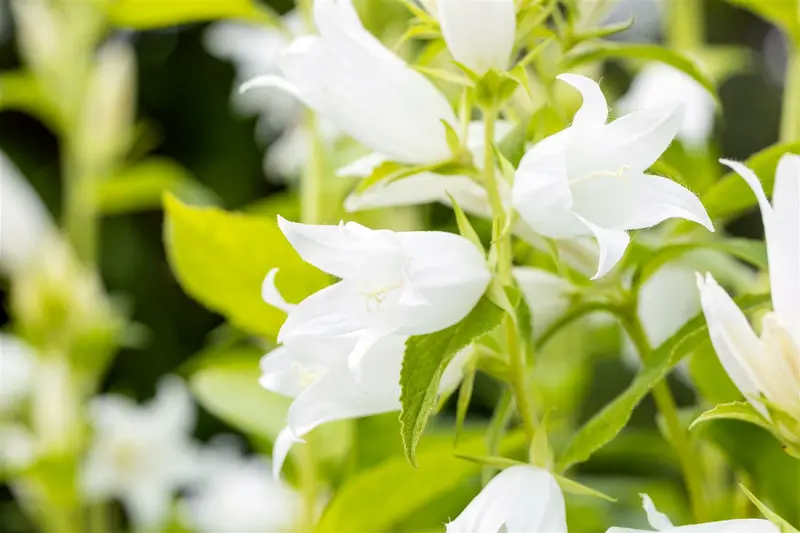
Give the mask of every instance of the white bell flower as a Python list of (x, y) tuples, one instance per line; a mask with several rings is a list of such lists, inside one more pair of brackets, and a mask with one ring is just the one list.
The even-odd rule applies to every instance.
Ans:
[(49, 213), (36, 192), (6, 155), (0, 151), (0, 274), (10, 275), (23, 269), (35, 259), (48, 235), (55, 233), (55, 225)]
[[(375, 343), (361, 359), (359, 380), (356, 381), (348, 365), (348, 357), (358, 340), (352, 338), (294, 337), (285, 344), (264, 356), (261, 363), (262, 375), (259, 383), (267, 390), (294, 398), (287, 415), (287, 426), (279, 435), (273, 448), (273, 474), (277, 477), (293, 443), (302, 441), (303, 436), (321, 424), (339, 420), (357, 418), (400, 410), (400, 374), (407, 337), (387, 337)], [(461, 382), (463, 365), (469, 352), (465, 349), (456, 356), (445, 371), (440, 384), (440, 392), (451, 391)]]
[(740, 519), (676, 527), (665, 514), (658, 511), (650, 497), (642, 493), (643, 506), (647, 515), (647, 519), (653, 530), (645, 530), (615, 527), (608, 529), (606, 533), (649, 533), (650, 531), (684, 533), (779, 533), (779, 528), (767, 520), (759, 519)]
[(329, 121), (337, 128), (347, 133), (364, 145), (394, 161), (410, 164), (430, 164), (450, 159), (451, 155), (442, 120), (455, 127), (458, 123), (449, 102), (427, 78), (409, 66), (385, 47), (362, 26), (351, 0), (314, 0), (314, 17), (321, 36), (304, 36), (297, 39), (280, 55), (279, 64), (282, 76), (268, 75), (255, 78), (241, 86), (243, 91), (256, 87), (276, 87), (285, 89)]
[(180, 502), (179, 513), (183, 522), (198, 533), (227, 533), (292, 531), (297, 529), (303, 511), (301, 495), (279, 480), (273, 479), (270, 462), (258, 457), (244, 457), (235, 446), (213, 442), (210, 449), (205, 450), (201, 456), (204, 471), (203, 478), (189, 492), (188, 496)]
[(308, 297), (293, 309), (279, 332), (278, 341), (284, 343), (293, 337), (326, 337), (351, 336), (359, 338), (350, 356), (351, 368), (356, 371), (361, 357), (377, 340), (390, 335), (402, 336), (429, 334), (456, 324), (470, 312), (484, 293), (491, 279), (491, 274), (483, 254), (468, 240), (456, 234), (432, 231), (412, 232), (396, 232), (388, 230), (372, 230), (354, 222), (338, 225), (309, 225), (290, 222), (278, 216), (279, 226), (288, 240), (303, 259), (323, 271), (339, 278), (339, 282)]
[(646, 174), (646, 170), (657, 160), (674, 138), (681, 123), (682, 105), (676, 105), (632, 113), (607, 124), (608, 108), (604, 95), (596, 82), (580, 75), (562, 74), (558, 78), (579, 90), (583, 97), (583, 105), (575, 115), (572, 126), (539, 142), (525, 155), (517, 171), (512, 194), (513, 203), (523, 220), (540, 234), (557, 239), (569, 239), (580, 236), (595, 235), (600, 249), (600, 260), (595, 278), (605, 275), (622, 257), (630, 241), (627, 231), (650, 227), (670, 218), (682, 218), (699, 223), (713, 231), (712, 223), (698, 198), (691, 192), (670, 179)]
[(508, 533), (567, 533), (566, 511), (562, 492), (555, 479), (549, 472), (538, 467), (521, 465), (505, 469), (490, 481), (477, 497), (475, 497), (460, 515), (446, 526), (447, 533), (483, 533), (504, 531)]
[(756, 335), (745, 316), (724, 289), (720, 287), (710, 274), (698, 278), (702, 305), (712, 342), (722, 365), (744, 396), (765, 416), (769, 418), (768, 408), (759, 400), (762, 396), (794, 418), (800, 420), (800, 295), (800, 169), (800, 156), (789, 154), (781, 159), (777, 169), (772, 206), (768, 201), (760, 181), (750, 169), (737, 162), (722, 160), (744, 178), (757, 196), (763, 219), (768, 253), (773, 312), (765, 316), (762, 326), (761, 339)]
[(142, 531), (158, 530), (163, 524), (170, 510), (173, 494), (196, 478), (198, 466), (196, 448), (191, 436), (195, 422), (195, 408), (183, 382), (176, 377), (168, 377), (159, 384), (156, 397), (146, 405), (138, 406), (129, 398), (112, 394), (95, 398), (90, 405), (90, 414), (94, 428), (93, 442), (82, 470), (82, 486), (88, 501), (101, 501), (117, 497), (121, 500), (137, 530)]
[(664, 64), (652, 63), (637, 74), (628, 92), (617, 103), (619, 110), (623, 113), (630, 113), (642, 109), (654, 108), (666, 101), (677, 100), (684, 104), (685, 110), (677, 137), (689, 148), (702, 148), (708, 140), (714, 127), (716, 105), (713, 96), (695, 80), (680, 70)]
[(31, 389), (34, 375), (36, 358), (33, 349), (20, 339), (12, 335), (0, 333), (0, 415), (12, 412), (26, 399)]
[(484, 75), (489, 69), (507, 70), (515, 43), (516, 21), (516, 0), (438, 0), (435, 15), (439, 20), (443, 37), (447, 46), (455, 60), (464, 65), (479, 75)]
[[(376, 184), (362, 192), (353, 192), (345, 201), (345, 209), (351, 212), (378, 208), (419, 205), (437, 202), (450, 205), (449, 193), (466, 212), (491, 219), (491, 209), (487, 194), (483, 186), (468, 176), (456, 175), (443, 175), (432, 172), (422, 172), (398, 180)], [(379, 153), (373, 153), (340, 169), (336, 174), (341, 177), (367, 178), (380, 165), (389, 159)], [(473, 121), (467, 128), (466, 146), (474, 154), (482, 154), (485, 146), (485, 126), (483, 121)], [(501, 120), (495, 124), (495, 142), (501, 141), (514, 127), (513, 122)], [(476, 157), (474, 163), (479, 170), (483, 170), (484, 162), (481, 157)]]

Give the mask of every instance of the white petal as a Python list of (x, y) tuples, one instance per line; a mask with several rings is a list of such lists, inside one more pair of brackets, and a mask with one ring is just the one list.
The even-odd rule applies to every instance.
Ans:
[(455, 520), (447, 525), (447, 533), (497, 533), (504, 525), (506, 533), (567, 533), (565, 506), (562, 493), (554, 478), (545, 470), (530, 466), (515, 466), (504, 470), (494, 478)]
[(196, 418), (196, 409), (186, 385), (182, 379), (172, 374), (161, 379), (157, 386), (157, 393), (155, 397), (146, 407), (152, 413), (158, 429), (170, 434), (183, 434), (188, 435), (193, 431)]
[[(451, 155), (442, 121), (457, 125), (457, 120), (450, 104), (431, 82), (384, 49), (381, 53), (376, 49), (374, 40), (363, 35), (354, 39), (337, 30), (329, 32), (323, 38), (304, 38), (293, 43), (282, 57), (281, 68), (285, 76), (298, 90), (299, 96), (306, 104), (320, 113), (339, 129), (347, 133), (366, 146), (392, 160), (412, 164), (429, 164), (449, 159)], [(315, 4), (319, 9), (335, 7), (336, 0), (326, 0)]]
[(280, 478), (280, 473), (290, 450), (293, 444), (305, 442), (297, 437), (291, 428), (287, 426), (278, 435), (273, 445), (272, 454), (272, 460), (273, 476), (276, 480)]
[(260, 366), (262, 374), (259, 381), (262, 387), (273, 392), (290, 397), (296, 397), (312, 383), (323, 376), (334, 364), (344, 365), (348, 354), (352, 350), (353, 342), (347, 339), (335, 338), (311, 338), (301, 337), (292, 339), (286, 344), (275, 349), (268, 353), (261, 359)]
[(276, 75), (262, 75), (250, 79), (242, 84), (239, 89), (240, 94), (247, 92), (253, 89), (262, 88), (274, 88), (279, 89), (299, 99), (300, 99), (300, 93), (297, 87), (283, 77)]
[(666, 531), (672, 529), (674, 526), (668, 517), (664, 514), (658, 511), (652, 499), (646, 494), (641, 494), (642, 500), (642, 504), (646, 512), (648, 521), (653, 528), (657, 531)]
[(17, 408), (20, 404), (29, 394), (33, 385), (33, 380), (35, 371), (36, 357), (33, 348), (16, 336), (0, 333), (0, 415), (5, 414)]
[(733, 520), (686, 526), (676, 528), (672, 531), (676, 533), (780, 533), (778, 526), (766, 520), (760, 519), (741, 519), (737, 520)]
[(0, 270), (7, 275), (24, 268), (39, 253), (47, 234), (55, 231), (51, 216), (35, 191), (6, 155), (0, 152)]
[(539, 334), (567, 311), (571, 303), (571, 295), (576, 289), (568, 280), (550, 272), (539, 268), (525, 267), (518, 267), (513, 269), (513, 274), (518, 283), (526, 302), (531, 310), (534, 329), (535, 334)]
[(573, 125), (579, 128), (595, 128), (605, 124), (608, 117), (608, 105), (600, 87), (595, 81), (581, 75), (571, 74), (561, 74), (556, 78), (567, 83), (579, 91), (583, 98), (583, 103), (581, 107), (575, 115), (573, 121)]
[(758, 361), (762, 349), (760, 341), (753, 331), (746, 317), (727, 293), (721, 288), (709, 273), (704, 278), (698, 274), (697, 281), (700, 292), (703, 311), (707, 321), (711, 340), (720, 361), (731, 379), (747, 399), (766, 417), (766, 411), (763, 405), (757, 401), (761, 393), (756, 373), (750, 362)]
[(623, 257), (630, 241), (630, 237), (625, 231), (612, 229), (605, 229), (600, 227), (586, 219), (576, 215), (579, 220), (584, 223), (589, 230), (594, 234), (597, 240), (600, 252), (598, 269), (592, 279), (597, 279), (607, 274)]
[(343, 225), (313, 225), (290, 222), (279, 216), (278, 223), (281, 230), (300, 256), (307, 262), (328, 273), (343, 279), (381, 278), (387, 275), (389, 279), (396, 279), (400, 277), (404, 261), (403, 256), (393, 232), (370, 230), (353, 222)]
[(667, 178), (642, 174), (612, 176), (604, 175), (584, 179), (571, 186), (574, 203), (572, 210), (601, 227), (610, 229), (625, 230), (648, 228), (670, 218), (681, 218), (696, 222), (713, 231), (713, 225), (699, 198), (686, 188)]
[(278, 268), (274, 268), (269, 271), (262, 284), (262, 298), (264, 302), (288, 314), (297, 306), (286, 302), (276, 285), (275, 279), (279, 270)]
[(355, 192), (348, 197), (345, 202), (345, 208), (350, 212), (384, 207), (421, 205), (437, 202), (449, 204), (449, 193), (465, 211), (487, 217), (490, 211), (486, 192), (481, 186), (466, 176), (445, 176), (429, 172), (425, 172), (384, 184), (378, 184), (360, 193)]
[(656, 162), (674, 139), (680, 126), (684, 111), (683, 106), (679, 104), (629, 114), (601, 128), (590, 130), (577, 130), (581, 135), (574, 135), (568, 148), (568, 170), (571, 178), (579, 178), (595, 172), (607, 172), (616, 173), (625, 170), (634, 175), (645, 171)]
[(166, 521), (172, 499), (169, 490), (163, 487), (138, 484), (130, 488), (122, 497), (122, 501), (133, 523), (133, 529), (142, 533), (160, 530)]
[(383, 154), (377, 153), (371, 153), (337, 170), (336, 177), (351, 178), (365, 178), (370, 176), (377, 167), (388, 160)]
[(769, 249), (769, 265), (772, 288), (772, 298), (775, 310), (781, 318), (787, 328), (794, 336), (795, 341), (800, 346), (800, 156), (788, 154), (782, 157), (777, 168), (773, 197), (774, 229), (767, 237), (767, 245)]
[(800, 353), (789, 331), (780, 322), (775, 313), (768, 313), (764, 318), (762, 325), (761, 339), (763, 344), (763, 356), (759, 362), (758, 373), (759, 383), (766, 397), (775, 404), (779, 405), (788, 413), (796, 413), (800, 416)]
[(449, 233), (428, 231), (424, 232), (403, 232), (398, 235), (409, 258), (406, 268), (408, 282), (413, 284), (415, 291), (431, 305), (407, 307), (406, 313), (409, 320), (398, 333), (411, 335), (426, 334), (446, 328), (460, 321), (471, 311), (485, 291), (491, 276), (486, 260), (471, 242), (461, 236)]
[(514, 0), (439, 0), (438, 5), (438, 17), (444, 39), (455, 60), (463, 64), (480, 75), (492, 68), (507, 70), (514, 43), (516, 27), (516, 6)]
[(364, 49), (384, 60), (397, 63), (403, 65), (402, 60), (386, 48), (382, 43), (363, 27), (357, 12), (351, 0), (314, 0), (314, 19), (321, 36), (333, 40), (352, 40)]

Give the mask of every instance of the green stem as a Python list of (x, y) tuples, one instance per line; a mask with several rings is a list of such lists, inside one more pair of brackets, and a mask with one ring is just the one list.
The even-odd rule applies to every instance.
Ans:
[[(686, 429), (680, 420), (676, 403), (666, 381), (661, 381), (653, 389), (652, 393), (659, 411), (664, 420), (667, 433), (666, 437), (677, 453), (681, 466), (694, 517), (697, 522), (705, 522), (711, 519), (706, 499), (703, 477), (703, 466), (699, 456), (693, 448)], [(639, 318), (635, 313), (629, 313), (625, 318), (623, 323), (629, 335), (636, 346), (642, 360), (645, 364), (652, 354), (652, 350)]]
[(301, 218), (303, 223), (310, 224), (320, 224), (326, 221), (323, 209), (324, 189), (324, 181), (326, 170), (326, 150), (319, 131), (318, 120), (315, 114), (309, 109), (306, 120), (308, 133), (311, 139), (311, 152), (310, 161), (305, 170), (301, 180), (300, 190), (301, 208)]
[(800, 140), (800, 50), (793, 46), (790, 54), (787, 66), (787, 71), (784, 89), (781, 125), (780, 138), (782, 142), (794, 142)]
[[(486, 455), (490, 457), (499, 455), (501, 441), (513, 413), (514, 403), (514, 394), (510, 389), (505, 388), (499, 401), (498, 402), (488, 428), (486, 437), (487, 453)], [(486, 486), (498, 469), (489, 466), (484, 466), (482, 470), (482, 486)]]
[(98, 224), (98, 214), (96, 206), (95, 195), (96, 180), (94, 175), (80, 159), (67, 141), (66, 152), (63, 163), (63, 169), (65, 188), (63, 214), (63, 222), (66, 234), (78, 258), (89, 266), (94, 265), (97, 259), (97, 244), (99, 231)]
[(682, 51), (694, 51), (704, 43), (704, 21), (703, 2), (699, 0), (666, 0), (667, 16), (663, 18), (664, 23), (663, 27), (669, 46), (674, 49)]
[(300, 482), (304, 503), (304, 510), (305, 510), (303, 531), (314, 531), (316, 526), (317, 512), (319, 501), (319, 493), (316, 472), (316, 463), (313, 451), (314, 447), (311, 445), (312, 439), (308, 438), (306, 444), (301, 445), (300, 474)]
[[(496, 109), (485, 108), (483, 112), (485, 129), (484, 174), (484, 183), (493, 213), (493, 236), (492, 245), (495, 253), (497, 277), (504, 286), (513, 285), (512, 268), (511, 235), (505, 230), (508, 214), (505, 209), (497, 182), (494, 143), (495, 124), (497, 113)], [(519, 338), (516, 323), (508, 316), (504, 319), (509, 353), (511, 377), (511, 385), (515, 393), (517, 406), (523, 421), (524, 428), (528, 438), (532, 439), (536, 429), (536, 416), (528, 390), (525, 350)]]

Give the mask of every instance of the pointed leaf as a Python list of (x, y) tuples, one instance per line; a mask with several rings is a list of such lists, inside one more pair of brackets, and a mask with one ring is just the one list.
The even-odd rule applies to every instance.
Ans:
[(439, 383), (446, 367), (456, 354), (478, 338), (499, 326), (504, 314), (502, 310), (485, 298), (482, 298), (471, 312), (460, 322), (444, 330), (432, 334), (412, 337), (407, 341), (400, 380), (401, 388), (401, 431), (406, 455), (411, 464), (416, 466), (416, 448), (427, 423), (436, 399)]
[(784, 519), (770, 509), (763, 503), (746, 487), (740, 483), (740, 487), (750, 500), (768, 520), (780, 528), (781, 533), (800, 533), (800, 532)]
[(277, 281), (288, 302), (295, 303), (329, 284), (329, 276), (301, 260), (279, 229), (276, 222), (258, 216), (227, 212), (214, 208), (202, 208), (185, 205), (170, 194), (164, 200), (166, 214), (164, 237), (168, 260), (176, 277), (185, 291), (210, 309), (223, 315), (234, 325), (252, 334), (274, 339), (286, 317), (285, 313), (264, 303), (261, 297), (261, 285), (267, 273), (273, 268), (281, 268)]
[(728, 419), (738, 420), (754, 424), (770, 431), (774, 430), (767, 420), (759, 413), (753, 407), (749, 402), (744, 402), (740, 401), (717, 405), (710, 410), (705, 412), (693, 421), (689, 428), (690, 430), (694, 429), (697, 425), (711, 420)]
[(467, 239), (475, 245), (481, 253), (485, 255), (486, 252), (478, 235), (465, 213), (453, 197), (448, 192), (447, 195), (453, 207), (459, 232), (461, 236)]
[(528, 464), (521, 461), (503, 457), (491, 456), (478, 456), (456, 453), (453, 455), (458, 458), (478, 464), (494, 468), (503, 469)]
[(553, 474), (556, 480), (562, 490), (567, 493), (575, 495), (589, 496), (599, 498), (612, 503), (617, 501), (616, 499), (610, 496), (575, 481), (559, 475)]
[(472, 396), (476, 371), (474, 364), (470, 364), (465, 370), (464, 377), (460, 386), (457, 404), (456, 421), (456, 427), (455, 444), (457, 445), (460, 437), (469, 407)]

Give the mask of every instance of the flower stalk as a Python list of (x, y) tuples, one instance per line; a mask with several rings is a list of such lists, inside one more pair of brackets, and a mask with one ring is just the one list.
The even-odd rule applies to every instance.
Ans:
[[(493, 214), (493, 225), (492, 244), (496, 260), (496, 274), (504, 287), (513, 284), (512, 267), (511, 235), (506, 229), (508, 215), (500, 195), (495, 168), (496, 167), (494, 142), (497, 113), (496, 108), (483, 108), (485, 131), (484, 164), (484, 184), (486, 188)], [(505, 326), (510, 359), (511, 383), (527, 437), (532, 439), (536, 429), (536, 416), (528, 390), (528, 384), (525, 351), (519, 337), (515, 321), (508, 315), (505, 319)]]
[[(665, 423), (666, 435), (667, 440), (673, 447), (679, 458), (694, 518), (699, 522), (710, 520), (709, 509), (707, 504), (703, 480), (704, 470), (698, 454), (693, 449), (687, 430), (682, 424), (680, 420), (676, 403), (666, 381), (662, 380), (654, 387), (652, 392), (657, 408)], [(645, 364), (650, 359), (652, 352), (647, 336), (634, 307), (634, 311), (626, 314), (622, 319), (625, 328)]]
[(800, 95), (800, 51), (794, 44), (790, 44), (790, 49), (783, 97), (780, 136), (781, 142), (792, 142), (800, 140)]

